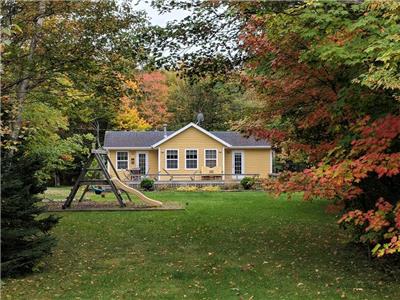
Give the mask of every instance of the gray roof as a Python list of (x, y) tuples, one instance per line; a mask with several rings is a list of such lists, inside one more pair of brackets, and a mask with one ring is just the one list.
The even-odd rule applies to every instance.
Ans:
[(242, 135), (242, 134), (238, 132), (228, 131), (210, 131), (210, 133), (214, 135), (223, 140), (229, 144), (235, 147), (244, 146), (270, 146), (270, 144), (265, 140), (258, 140), (253, 137), (246, 137)]
[[(146, 131), (142, 132), (130, 131), (106, 131), (104, 143), (104, 147), (109, 148), (117, 148), (146, 147), (150, 147), (154, 144), (160, 141), (164, 138), (164, 131)], [(210, 131), (210, 133), (221, 139), (234, 147), (271, 146), (266, 140), (257, 140), (253, 137), (248, 138), (244, 136), (239, 132), (225, 131)], [(171, 135), (175, 131), (167, 131), (167, 136)]]

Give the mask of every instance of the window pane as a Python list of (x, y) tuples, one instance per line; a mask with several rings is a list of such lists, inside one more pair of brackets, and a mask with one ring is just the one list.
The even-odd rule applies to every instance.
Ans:
[(212, 168), (216, 167), (216, 160), (206, 160), (206, 167)]
[(170, 169), (177, 169), (178, 167), (178, 161), (176, 160), (167, 160), (167, 168)]
[(197, 150), (186, 150), (186, 158), (189, 159), (197, 159)]
[(117, 160), (128, 160), (128, 152), (117, 152)]
[(197, 167), (197, 160), (187, 160), (186, 164), (186, 168), (191, 169), (196, 169)]
[(128, 167), (128, 162), (126, 161), (118, 161), (117, 164), (117, 169), (127, 169)]
[(216, 159), (216, 150), (206, 150), (205, 155), (207, 160), (208, 159)]
[(176, 150), (167, 150), (167, 159), (177, 159), (178, 157), (178, 151)]

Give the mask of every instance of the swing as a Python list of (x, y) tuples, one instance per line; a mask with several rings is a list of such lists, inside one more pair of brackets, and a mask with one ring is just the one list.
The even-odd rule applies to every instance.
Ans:
[(91, 186), (91, 187), (96, 195), (101, 195), (105, 190), (100, 187)]

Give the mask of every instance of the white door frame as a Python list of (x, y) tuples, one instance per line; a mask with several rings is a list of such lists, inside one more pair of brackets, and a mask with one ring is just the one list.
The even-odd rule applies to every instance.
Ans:
[[(232, 151), (232, 178), (238, 180), (244, 178), (244, 172), (245, 168), (244, 159), (244, 151), (240, 150), (241, 151)], [(235, 175), (235, 154), (237, 154), (238, 152), (241, 156), (241, 174), (239, 174)]]
[(136, 153), (136, 167), (139, 168), (139, 154), (144, 154), (145, 156), (145, 174), (149, 171), (149, 167), (148, 152), (142, 151), (140, 151)]

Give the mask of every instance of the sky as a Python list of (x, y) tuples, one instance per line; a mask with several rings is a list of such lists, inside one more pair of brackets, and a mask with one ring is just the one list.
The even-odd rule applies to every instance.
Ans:
[(165, 26), (168, 21), (179, 20), (183, 19), (185, 17), (189, 14), (189, 12), (184, 10), (174, 10), (168, 13), (163, 14), (159, 14), (159, 12), (155, 9), (153, 9), (150, 5), (150, 0), (140, 0), (137, 2), (139, 2), (136, 6), (138, 9), (145, 10), (148, 15), (152, 24), (154, 25)]

